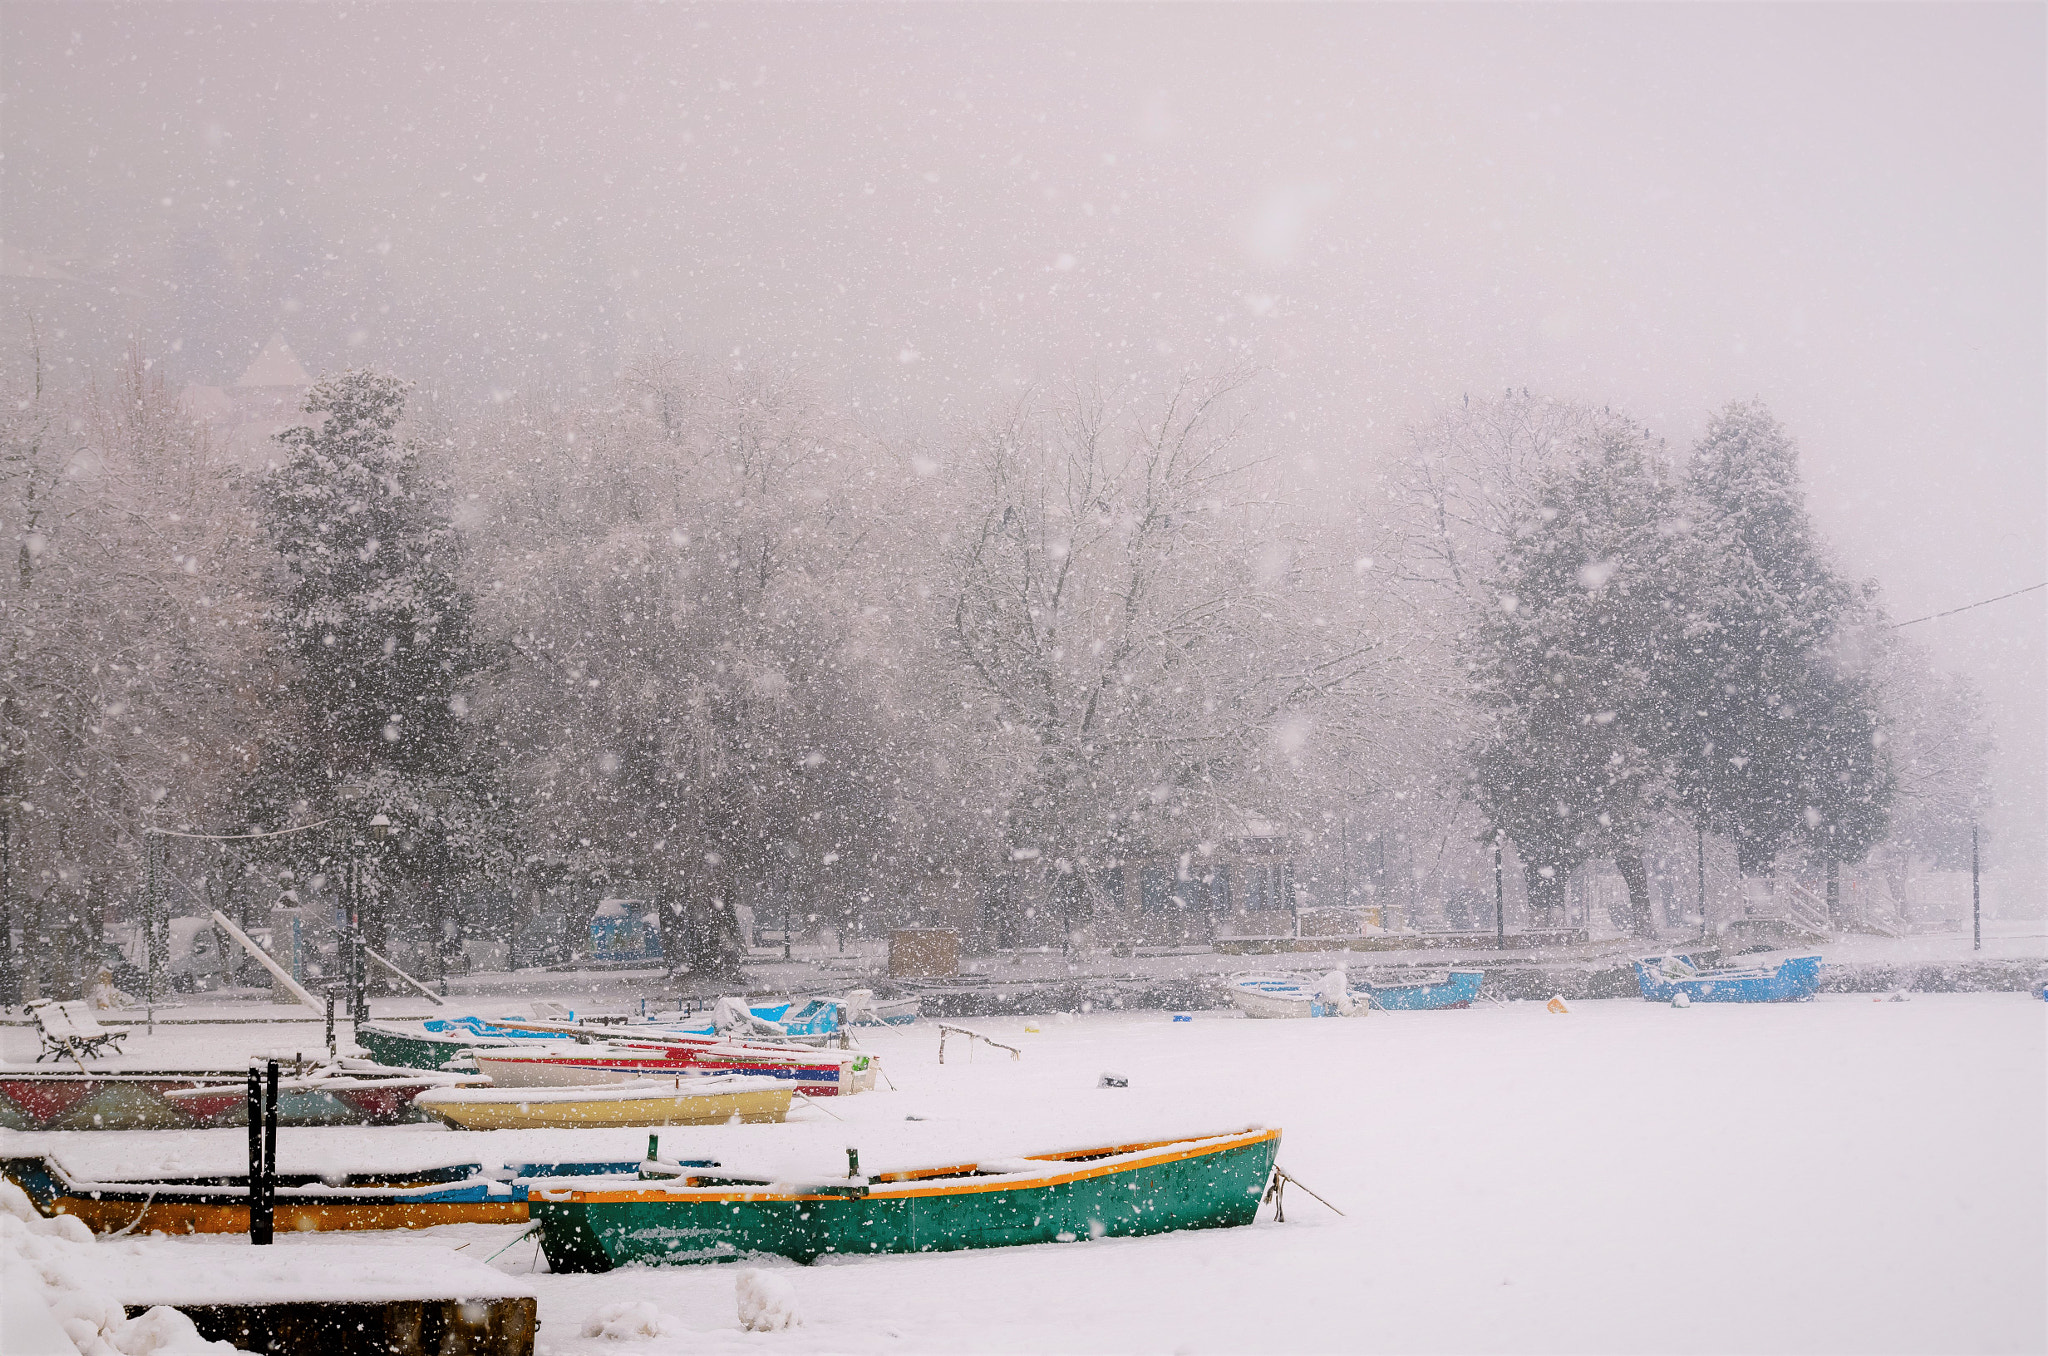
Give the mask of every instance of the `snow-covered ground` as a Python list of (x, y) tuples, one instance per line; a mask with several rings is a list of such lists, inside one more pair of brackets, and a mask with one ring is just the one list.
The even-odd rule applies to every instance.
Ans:
[[(802, 1324), (784, 1332), (743, 1332), (734, 1300), (740, 1267), (631, 1269), (600, 1276), (535, 1276), (546, 1351), (1879, 1351), (2039, 1351), (2048, 1345), (2048, 1004), (2013, 993), (1875, 1000), (1860, 994), (1777, 1008), (1583, 1001), (1561, 1016), (1529, 1002), (1442, 1013), (1375, 1013), (1353, 1021), (1253, 1022), (1216, 1014), (1117, 1013), (969, 1023), (1027, 1052), (1021, 1060), (952, 1043), (943, 1067), (929, 1025), (867, 1035), (896, 1087), (804, 1110), (790, 1125), (664, 1130), (663, 1153), (842, 1172), (848, 1144), (869, 1170), (1263, 1123), (1285, 1128), (1281, 1164), (1347, 1213), (1341, 1218), (1290, 1191), (1287, 1222), (1219, 1232), (771, 1268), (791, 1286)], [(637, 1156), (644, 1131), (455, 1135), (435, 1127), (282, 1132), (281, 1160), (369, 1166), (437, 1150), (485, 1159)], [(239, 1161), (240, 1131), (0, 1137), (4, 1153), (57, 1139), (75, 1163)], [(138, 1032), (130, 1051), (173, 1058), (293, 1044), (255, 1026)], [(479, 1225), (377, 1239), (495, 1253), (519, 1231)], [(586, 1319), (643, 1302), (674, 1321), (614, 1322), (651, 1338), (582, 1337)], [(523, 1241), (495, 1259), (507, 1271), (531, 1270), (535, 1248)], [(321, 1249), (349, 1235), (283, 1239), (279, 1247)], [(1096, 1087), (1105, 1070), (1128, 1076), (1127, 1090)]]

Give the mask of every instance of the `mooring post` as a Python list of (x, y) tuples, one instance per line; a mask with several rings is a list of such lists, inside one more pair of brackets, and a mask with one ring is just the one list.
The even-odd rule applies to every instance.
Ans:
[(276, 1151), (279, 1111), (279, 1064), (275, 1059), (267, 1063), (264, 1153), (264, 1182), (263, 1193), (264, 1241), (269, 1242), (274, 1226), (275, 1197), (277, 1181)]
[(247, 1193), (249, 1208), (249, 1234), (252, 1245), (265, 1245), (271, 1242), (269, 1223), (263, 1216), (261, 1206), (263, 1167), (263, 1089), (260, 1069), (252, 1065), (248, 1072), (246, 1104), (246, 1117), (248, 1136), (248, 1160)]
[(264, 1071), (252, 1066), (248, 1072), (247, 1109), (249, 1156), (248, 1190), (250, 1238), (252, 1245), (270, 1245), (273, 1240), (275, 1169), (279, 1067), (277, 1061), (271, 1060)]

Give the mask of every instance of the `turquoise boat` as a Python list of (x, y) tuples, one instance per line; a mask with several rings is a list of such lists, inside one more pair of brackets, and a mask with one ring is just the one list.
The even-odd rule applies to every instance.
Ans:
[(1818, 955), (1789, 958), (1774, 966), (1702, 969), (1689, 955), (1675, 954), (1638, 958), (1635, 963), (1641, 995), (1647, 1001), (1669, 1003), (1683, 994), (1688, 1002), (1787, 1002), (1812, 1000), (1817, 990), (1823, 961)]
[(1381, 1010), (1439, 1010), (1467, 1008), (1478, 998), (1484, 977), (1483, 971), (1478, 969), (1452, 969), (1440, 977), (1428, 977), (1405, 982), (1385, 984), (1357, 980), (1353, 989), (1353, 997)]
[(626, 1264), (690, 1264), (774, 1254), (806, 1263), (827, 1255), (935, 1252), (1240, 1226), (1252, 1223), (1274, 1170), (1281, 1131), (1253, 1128), (1231, 1134), (1085, 1149), (988, 1162), (862, 1175), (799, 1183), (648, 1162), (641, 1175), (668, 1174), (668, 1181), (534, 1188), (528, 1195), (529, 1214), (540, 1226), (542, 1248), (554, 1272), (602, 1272)]

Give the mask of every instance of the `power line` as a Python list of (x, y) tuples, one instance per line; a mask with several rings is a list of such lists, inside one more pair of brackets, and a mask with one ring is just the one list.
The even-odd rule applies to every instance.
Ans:
[(2044, 582), (1959, 607), (1894, 624), (1894, 629), (1955, 614), (2028, 593), (2048, 588), (2048, 580)]
[(209, 834), (185, 832), (147, 826), (142, 831), (146, 834), (209, 841), (247, 840), (272, 838), (306, 831), (335, 822), (341, 816), (333, 816), (316, 822), (278, 830), (233, 834)]

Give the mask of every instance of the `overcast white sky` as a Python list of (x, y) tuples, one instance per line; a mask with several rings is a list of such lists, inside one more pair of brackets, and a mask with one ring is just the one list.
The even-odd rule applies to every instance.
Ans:
[[(315, 369), (368, 360), (435, 381), (460, 400), (550, 379), (600, 380), (656, 334), (703, 353), (790, 360), (915, 422), (985, 407), (1012, 382), (1083, 368), (1109, 372), (1244, 355), (1269, 369), (1265, 398), (1297, 452), (1344, 479), (1398, 449), (1402, 425), (1461, 394), (1510, 384), (1621, 406), (1683, 444), (1722, 401), (1761, 396), (1802, 439), (1817, 514), (1853, 570), (1882, 580), (1896, 616), (1915, 616), (2048, 578), (2048, 351), (2043, 6), (1204, 6), (46, 5), (0, 8), (0, 216), (9, 309), (38, 305), (81, 346), (132, 327), (185, 378), (225, 380), (278, 328)], [(1992, 692), (2007, 736), (2004, 779), (2038, 832), (2044, 763), (2044, 594), (1914, 629)], [(84, 284), (23, 279), (55, 267)]]

